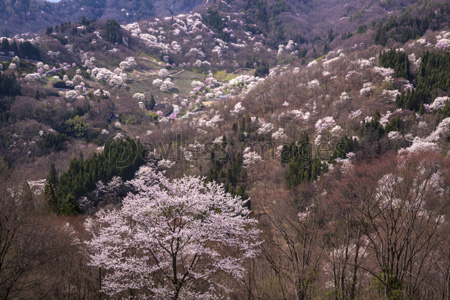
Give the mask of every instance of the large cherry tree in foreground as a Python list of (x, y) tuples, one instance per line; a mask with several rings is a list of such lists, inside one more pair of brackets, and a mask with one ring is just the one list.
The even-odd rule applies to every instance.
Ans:
[(88, 230), (92, 232), (93, 238), (88, 243), (92, 250), (91, 264), (101, 268), (103, 273), (102, 291), (112, 298), (155, 299), (213, 299), (218, 298), (229, 290), (230, 277), (239, 280), (243, 278), (244, 261), (255, 256), (259, 244), (258, 239), (260, 231), (256, 229), (257, 221), (249, 217), (250, 211), (243, 206), (242, 199), (226, 193), (221, 185), (213, 182), (205, 183), (203, 179), (198, 177), (185, 177), (171, 181), (162, 174), (155, 172), (152, 168), (145, 166), (138, 171), (135, 179), (130, 182), (135, 191), (123, 199), (123, 204), (120, 209), (100, 212), (87, 225)]

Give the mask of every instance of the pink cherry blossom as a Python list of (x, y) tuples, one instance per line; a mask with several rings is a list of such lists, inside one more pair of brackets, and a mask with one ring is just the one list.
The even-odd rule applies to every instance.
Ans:
[[(98, 212), (94, 220), (88, 220), (86, 229), (94, 235), (87, 244), (90, 248), (90, 265), (102, 268), (102, 290), (110, 298), (122, 298), (122, 293), (132, 291), (135, 299), (204, 299), (217, 298), (221, 290), (228, 291), (233, 280), (243, 280), (244, 269), (243, 263), (249, 258), (254, 258), (257, 253), (259, 230), (255, 228), (257, 221), (249, 217), (250, 212), (245, 206), (241, 198), (232, 196), (224, 191), (223, 186), (213, 182), (205, 183), (204, 178), (196, 177), (185, 177), (171, 181), (148, 166), (144, 166), (138, 171), (135, 179), (129, 182), (135, 192), (125, 197), (120, 209)], [(220, 277), (213, 276), (220, 272)]]

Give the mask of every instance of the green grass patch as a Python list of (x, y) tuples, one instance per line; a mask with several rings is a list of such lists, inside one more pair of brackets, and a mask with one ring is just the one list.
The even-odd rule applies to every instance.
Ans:
[(239, 76), (235, 74), (230, 74), (225, 71), (226, 70), (220, 70), (222, 71), (218, 71), (214, 74), (214, 78), (220, 82), (226, 82), (231, 80)]
[(327, 56), (325, 55), (322, 56), (316, 59), (317, 62), (320, 62)]

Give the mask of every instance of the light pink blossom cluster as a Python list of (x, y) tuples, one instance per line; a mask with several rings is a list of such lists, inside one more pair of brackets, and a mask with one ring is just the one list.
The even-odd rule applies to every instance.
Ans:
[(450, 50), (450, 39), (444, 38), (442, 39), (441, 39), (437, 42), (435, 47), (440, 50)]
[(333, 117), (332, 116), (328, 116), (321, 119), (319, 119), (315, 124), (315, 128), (316, 130), (319, 134), (326, 129), (336, 126), (336, 123)]
[[(87, 243), (90, 249), (90, 264), (103, 269), (102, 291), (111, 298), (120, 298), (122, 292), (131, 291), (140, 299), (174, 299), (176, 294), (179, 299), (194, 299), (217, 298), (217, 294), (231, 286), (233, 280), (243, 280), (245, 260), (256, 257), (260, 230), (256, 228), (257, 221), (249, 217), (250, 211), (244, 206), (241, 198), (232, 196), (224, 191), (224, 187), (214, 182), (205, 183), (204, 178), (196, 177), (185, 177), (171, 181), (161, 173), (157, 173), (151, 167), (143, 166), (137, 173), (135, 179), (129, 182), (135, 192), (124, 198), (121, 208), (98, 212), (94, 219), (87, 219), (86, 228), (94, 236)], [(224, 280), (219, 280), (215, 275), (219, 273)], [(211, 288), (204, 290), (205, 284)]]

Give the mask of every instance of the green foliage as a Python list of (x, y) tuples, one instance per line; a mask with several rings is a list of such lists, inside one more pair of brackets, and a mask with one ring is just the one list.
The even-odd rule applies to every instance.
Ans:
[(381, 116), (379, 112), (377, 111), (372, 118), (373, 119), (369, 122), (363, 121), (362, 127), (360, 131), (360, 136), (363, 137), (367, 137), (370, 139), (376, 140), (380, 140), (385, 134), (385, 130), (379, 121)]
[(208, 25), (216, 29), (221, 39), (228, 43), (229, 40), (229, 35), (228, 33), (223, 31), (225, 27), (225, 23), (222, 19), (222, 17), (217, 9), (213, 9), (212, 7), (208, 8), (206, 16), (203, 17), (204, 22)]
[(267, 38), (267, 44), (275, 48), (279, 44), (285, 42), (285, 35), (283, 23), (281, 21), (279, 15), (284, 12), (289, 11), (288, 5), (282, 0), (277, 1), (272, 5), (268, 6), (267, 2), (263, 0), (247, 0), (244, 11), (245, 15), (245, 24), (255, 24), (256, 28), (253, 30), (264, 33)]
[(10, 110), (14, 102), (16, 95), (21, 95), (21, 88), (16, 78), (15, 74), (8, 75), (4, 73), (0, 73), (0, 122), (5, 124), (9, 118), (10, 114)]
[(60, 214), (65, 215), (75, 215), (81, 212), (77, 201), (75, 197), (71, 194), (69, 194), (62, 202), (60, 208)]
[(78, 29), (75, 27), (73, 27), (71, 31), (71, 35), (76, 36), (78, 33)]
[(377, 25), (375, 27), (375, 32), (374, 39), (376, 43), (385, 46), (390, 39), (396, 42), (405, 43), (409, 40), (419, 38), (429, 29), (437, 31), (446, 26), (450, 15), (449, 3), (435, 3), (429, 2), (428, 5), (419, 6), (415, 9), (408, 9), (401, 15), (397, 17), (390, 17), (389, 19), (385, 19)]
[(353, 33), (349, 32), (344, 32), (346, 33), (342, 33), (341, 38), (341, 40), (345, 40), (351, 38), (353, 35)]
[[(266, 137), (257, 134), (257, 125), (258, 121), (252, 122), (251, 117), (247, 115), (243, 117), (239, 123), (237, 122), (232, 125), (233, 131), (232, 135), (227, 136), (223, 135), (221, 145), (215, 144), (210, 153), (210, 167), (207, 174), (207, 181), (213, 180), (223, 184), (227, 192), (236, 195), (241, 196), (244, 200), (248, 199), (246, 179), (248, 174), (243, 166), (243, 149), (252, 146), (256, 147), (260, 146), (263, 148), (264, 143), (255, 143), (265, 141)], [(250, 208), (251, 203), (247, 201), (246, 205)]]
[(243, 165), (242, 151), (233, 145), (227, 143), (226, 137), (224, 135), (222, 145), (215, 145), (210, 154), (211, 166), (207, 175), (207, 181), (215, 181), (224, 184), (226, 192), (242, 197), (244, 200), (248, 199), (248, 195), (246, 192), (245, 180), (247, 175)]
[(53, 187), (56, 187), (58, 184), (58, 176), (55, 165), (52, 163), (51, 162), (50, 169), (47, 179), (48, 178), (49, 183), (52, 184)]
[(356, 138), (349, 138), (346, 134), (338, 143), (335, 150), (332, 155), (329, 161), (333, 161), (338, 158), (344, 159), (346, 158), (346, 154), (350, 152), (354, 152), (358, 150), (359, 146), (358, 141)]
[(73, 136), (77, 138), (81, 138), (82, 137), (86, 134), (88, 127), (87, 123), (85, 118), (77, 115), (75, 117), (70, 119), (66, 121), (64, 125), (65, 131), (69, 136)]
[(46, 182), (44, 192), (44, 196), (47, 204), (51, 213), (56, 213), (58, 212), (58, 201), (55, 192), (56, 187), (57, 189), (58, 181), (58, 177), (55, 166), (52, 162), (50, 169), (48, 176), (47, 175)]
[(204, 19), (204, 21), (207, 25), (211, 26), (217, 30), (217, 31), (221, 31), (225, 28), (225, 24), (218, 10), (210, 7), (211, 8), (208, 8), (206, 16)]
[(1, 51), (6, 52), (13, 51), (15, 55), (19, 56), (21, 58), (35, 60), (39, 60), (40, 58), (40, 52), (37, 46), (34, 44), (28, 41), (20, 42), (18, 45), (15, 40), (10, 44), (8, 40), (5, 37), (0, 45), (0, 47)]
[(46, 30), (46, 34), (49, 35), (50, 35), (54, 32), (53, 27), (49, 26), (51, 27), (47, 27)]
[(17, 54), (19, 53), (19, 49), (16, 41), (14, 40), (15, 41), (11, 44), (10, 45), (10, 50), (16, 54)]
[(299, 56), (299, 58), (303, 58), (305, 57), (307, 53), (307, 49), (303, 48), (299, 50), (298, 58)]
[(385, 130), (386, 134), (392, 131), (401, 131), (403, 127), (403, 125), (402, 121), (400, 117), (397, 117), (393, 119), (387, 124), (386, 123)]
[(378, 290), (382, 290), (386, 295), (386, 300), (404, 300), (408, 299), (403, 292), (403, 285), (400, 279), (394, 276), (392, 272), (388, 271), (377, 275), (377, 278), (374, 278), (375, 286)]
[(38, 143), (38, 147), (42, 150), (47, 150), (60, 151), (65, 150), (65, 143), (68, 139), (67, 135), (58, 133), (44, 133), (41, 138), (41, 139)]
[(3, 38), (2, 41), (0, 48), (1, 50), (5, 52), (9, 52), (11, 49), (9, 42), (7, 38)]
[(446, 118), (446, 117), (450, 117), (450, 100), (449, 103), (448, 101), (442, 111), (443, 116)]
[(271, 15), (274, 17), (276, 17), (280, 14), (284, 12), (288, 12), (289, 10), (289, 6), (282, 0), (277, 0), (274, 4), (270, 6), (269, 10), (271, 11)]
[(245, 24), (243, 30), (246, 31), (250, 32), (254, 35), (262, 33), (261, 32), (261, 30), (257, 27), (252, 24)]
[(15, 74), (11, 74), (9, 75), (2, 73), (4, 74), (0, 74), (0, 98), (2, 98), (5, 96), (13, 96), (13, 97), (21, 94), (21, 88), (16, 78)]
[[(239, 141), (245, 143), (262, 142), (266, 141), (270, 141), (270, 135), (262, 135), (257, 133), (259, 119), (257, 117), (256, 120), (252, 122), (251, 118), (248, 114), (242, 118), (242, 119), (240, 123), (239, 134)], [(264, 110), (267, 111), (271, 110), (273, 108), (269, 105), (265, 105)]]
[(362, 34), (366, 32), (368, 28), (367, 25), (363, 24), (359, 26), (356, 32), (356, 34)]
[(358, 11), (349, 18), (350, 20), (351, 21), (362, 18), (364, 16), (365, 10), (366, 9), (362, 9)]
[(122, 33), (120, 25), (114, 20), (108, 20), (106, 24), (105, 31), (103, 37), (105, 40), (110, 42), (111, 43), (116, 44), (114, 43), (121, 44), (122, 42)]
[(299, 34), (297, 34), (294, 39), (294, 40), (298, 45), (307, 44), (308, 42), (308, 40), (306, 38)]
[(398, 51), (394, 49), (388, 50), (390, 51), (380, 53), (379, 58), (379, 66), (386, 68), (391, 68), (395, 70), (395, 77), (398, 78), (402, 77), (408, 79), (409, 77), (409, 62), (407, 54), (404, 52)]
[(67, 37), (59, 35), (57, 35), (53, 37), (55, 38), (63, 45), (67, 45), (69, 41)]
[(105, 146), (104, 151), (100, 154), (95, 154), (85, 160), (81, 154), (78, 158), (73, 158), (67, 171), (60, 176), (56, 192), (58, 207), (57, 211), (63, 213), (69, 213), (76, 212), (77, 206), (73, 205), (73, 197), (77, 199), (89, 192), (94, 191), (96, 183), (100, 180), (104, 182), (109, 182), (115, 176), (119, 176), (126, 180), (131, 179), (138, 168), (146, 162), (141, 156), (144, 151), (143, 147), (141, 143), (130, 138), (121, 140), (109, 141)]
[(145, 100), (144, 104), (146, 109), (149, 110), (153, 110), (156, 105), (156, 101), (153, 95), (151, 95), (151, 97), (150, 101), (146, 100)]
[(40, 60), (41, 56), (40, 57), (40, 52), (37, 46), (28, 41), (24, 41), (19, 44), (19, 53), (18, 53), (20, 58), (24, 58), (32, 60)]
[(67, 84), (63, 81), (58, 81), (56, 82), (52, 85), (56, 88), (58, 88), (62, 89), (69, 88), (65, 85)]
[(254, 76), (262, 78), (269, 74), (269, 68), (267, 64), (258, 64), (258, 65), (255, 71)]
[(28, 213), (32, 212), (34, 209), (34, 200), (33, 202), (34, 195), (28, 183), (29, 182), (25, 180), (25, 181), (22, 186), (21, 201), (21, 208), (23, 212)]
[(26, 74), (36, 72), (36, 67), (34, 63), (23, 60), (22, 60), (16, 65), (18, 66), (19, 76), (22, 76)]
[(297, 143), (293, 143), (284, 145), (281, 154), (281, 163), (287, 166), (285, 177), (287, 183), (290, 188), (297, 186), (304, 182), (314, 181), (323, 172), (328, 172), (327, 164), (322, 164), (321, 159), (312, 157), (312, 146), (309, 140), (309, 135), (305, 132)]
[(86, 26), (90, 25), (90, 21), (84, 16), (82, 16), (80, 20), (80, 24), (84, 26)]
[(59, 212), (58, 211), (58, 202), (53, 186), (49, 184), (47, 181), (45, 187), (44, 191), (44, 195), (50, 212), (55, 213)]
[(327, 36), (326, 41), (329, 43), (331, 43), (334, 39), (336, 36), (336, 35), (333, 29), (331, 28), (328, 33)]
[(419, 73), (417, 77), (417, 87), (412, 91), (402, 92), (397, 98), (396, 102), (398, 106), (416, 111), (420, 111), (424, 103), (429, 103), (432, 99), (432, 94), (435, 90), (448, 91), (450, 86), (450, 66), (450, 53), (431, 53), (427, 51), (422, 55), (421, 64), (419, 69)]
[(90, 74), (88, 73), (86, 68), (80, 68), (81, 72), (81, 76), (85, 79), (90, 79)]
[(329, 43), (327, 42), (325, 42), (323, 50), (323, 55), (326, 55), (330, 50)]

